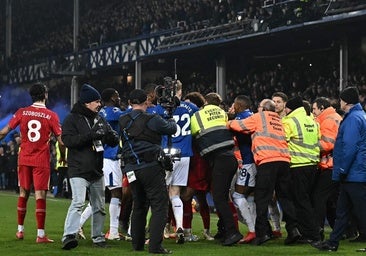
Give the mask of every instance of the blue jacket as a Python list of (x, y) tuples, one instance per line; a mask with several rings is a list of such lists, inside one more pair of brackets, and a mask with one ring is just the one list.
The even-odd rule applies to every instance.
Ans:
[(345, 114), (343, 121), (341, 122), (334, 147), (333, 156), (334, 164), (332, 178), (335, 181), (341, 181), (342, 176), (346, 176), (344, 180), (346, 182), (366, 182), (366, 115), (359, 103), (351, 108), (349, 112)]

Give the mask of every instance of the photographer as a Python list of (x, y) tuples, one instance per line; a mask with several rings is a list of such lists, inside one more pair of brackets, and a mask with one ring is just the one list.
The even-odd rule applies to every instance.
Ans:
[(95, 246), (102, 247), (106, 246), (103, 230), (106, 212), (105, 207), (103, 167), (103, 145), (115, 146), (118, 145), (119, 139), (117, 134), (110, 126), (98, 113), (101, 106), (101, 97), (98, 91), (88, 84), (84, 84), (81, 89), (79, 101), (73, 107), (70, 114), (65, 119), (62, 128), (62, 139), (65, 145), (68, 149), (67, 160), (68, 158), (68, 173), (73, 196), (65, 221), (63, 239), (62, 237), (63, 249), (68, 250), (74, 248), (79, 244), (74, 235), (78, 233), (81, 213), (85, 202), (86, 192), (88, 189), (89, 195), (89, 201), (91, 202), (93, 215), (92, 220), (92, 239)]
[(134, 202), (131, 223), (132, 246), (135, 251), (144, 251), (146, 217), (149, 203), (151, 207), (152, 215), (150, 225), (150, 233), (149, 252), (154, 253), (167, 254), (172, 252), (162, 247), (163, 232), (168, 211), (168, 196), (165, 184), (165, 175), (164, 168), (159, 161), (159, 157), (161, 153), (161, 139), (162, 135), (170, 135), (175, 133), (177, 129), (176, 124), (173, 120), (165, 120), (158, 115), (146, 114), (147, 102), (147, 94), (142, 90), (137, 89), (130, 92), (129, 102), (132, 107), (132, 111), (120, 117), (119, 123), (121, 131), (123, 144), (122, 155), (125, 162), (125, 168), (123, 171), (127, 175), (130, 185)]

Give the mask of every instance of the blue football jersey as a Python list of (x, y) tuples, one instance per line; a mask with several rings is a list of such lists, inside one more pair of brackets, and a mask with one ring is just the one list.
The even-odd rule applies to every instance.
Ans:
[[(251, 136), (246, 134), (239, 133), (235, 133), (241, 155), (243, 162), (243, 164), (249, 164), (254, 163), (253, 152), (252, 154), (251, 145), (252, 145)], [(237, 114), (236, 113), (235, 119), (238, 120), (244, 119), (254, 114), (250, 110), (246, 110)]]
[[(107, 122), (111, 125), (112, 129), (119, 133), (120, 131), (118, 123), (119, 119), (120, 116), (124, 114), (124, 113), (120, 108), (111, 106), (106, 106), (101, 109), (99, 113), (102, 117), (106, 119)], [(111, 147), (107, 145), (104, 145), (104, 158), (112, 159), (113, 160), (117, 159), (118, 147), (120, 146)]]
[[(173, 113), (173, 117), (177, 124), (177, 131), (172, 137), (172, 147), (181, 149), (181, 157), (189, 157), (193, 155), (192, 146), (192, 138), (190, 126), (190, 121), (191, 117), (195, 112), (199, 110), (197, 106), (189, 102), (181, 101), (180, 105), (175, 109)], [(166, 136), (164, 136), (163, 147), (167, 147), (168, 140)]]

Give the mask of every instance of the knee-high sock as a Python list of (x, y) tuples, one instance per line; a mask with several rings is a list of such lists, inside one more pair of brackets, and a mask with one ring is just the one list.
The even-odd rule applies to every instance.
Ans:
[(174, 216), (176, 223), (176, 228), (184, 228), (182, 227), (183, 221), (183, 204), (179, 196), (177, 195), (170, 198), (172, 206), (172, 208)]
[(206, 198), (204, 202), (200, 202), (200, 213), (203, 223), (204, 229), (210, 230), (210, 210), (206, 200)]
[(253, 217), (254, 216), (251, 216), (249, 204), (248, 204), (247, 200), (244, 195), (236, 192), (234, 192), (232, 196), (234, 204), (236, 205), (241, 215), (245, 222), (248, 227), (248, 230), (251, 232), (255, 232), (255, 223)]
[(247, 201), (249, 205), (249, 209), (252, 217), (253, 217), (254, 222), (255, 224), (256, 216), (256, 205), (254, 200), (254, 196), (248, 196), (247, 199)]
[(183, 201), (183, 228), (186, 229), (191, 229), (193, 216), (192, 210), (192, 206), (191, 201)]
[(36, 211), (37, 229), (45, 230), (44, 229), (45, 225), (46, 211), (46, 200), (44, 199), (37, 199), (36, 202)]
[[(24, 225), (24, 221), (26, 214), (27, 203), (27, 199), (24, 197), (19, 197), (18, 200), (17, 210), (18, 220), (18, 225), (19, 225), (23, 227)], [(18, 231), (22, 231), (24, 230), (20, 230)]]
[(110, 234), (118, 234), (119, 221), (120, 207), (120, 200), (121, 199), (112, 197), (110, 203), (109, 207), (110, 221)]
[(84, 210), (83, 211), (81, 215), (80, 222), (80, 227), (82, 227), (86, 221), (86, 220), (90, 218), (92, 214), (92, 208), (89, 202), (88, 204)]

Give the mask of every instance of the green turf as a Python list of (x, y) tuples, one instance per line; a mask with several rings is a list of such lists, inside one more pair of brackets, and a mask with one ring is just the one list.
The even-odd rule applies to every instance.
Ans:
[[(47, 207), (46, 232), (50, 238), (56, 241), (52, 244), (35, 244), (36, 232), (36, 228), (34, 212), (34, 199), (30, 197), (25, 224), (25, 238), (22, 242), (15, 239), (15, 234), (17, 226), (17, 214), (16, 210), (17, 200), (17, 194), (8, 192), (0, 192), (0, 200), (1, 204), (0, 215), (0, 255), (10, 256), (14, 255), (18, 256), (33, 255), (103, 255), (107, 256), (122, 255), (148, 255), (146, 250), (143, 252), (133, 252), (129, 241), (108, 241), (108, 248), (93, 248), (91, 239), (81, 240), (78, 247), (70, 251), (65, 251), (61, 249), (61, 239), (63, 231), (63, 224), (70, 201), (66, 199), (48, 198)], [(201, 235), (203, 227), (200, 215), (195, 213), (193, 223), (193, 233), (199, 236), (200, 240), (196, 242), (192, 242), (181, 245), (175, 244), (175, 240), (164, 240), (163, 246), (173, 251), (173, 255), (222, 255), (227, 256), (276, 255), (332, 255), (361, 255), (363, 254), (355, 251), (356, 249), (365, 248), (366, 244), (352, 244), (347, 241), (342, 241), (337, 252), (321, 252), (307, 245), (283, 246), (284, 238), (270, 241), (261, 246), (243, 245), (237, 245), (229, 247), (224, 247), (214, 241), (209, 241), (203, 240)], [(213, 214), (211, 220), (212, 233), (215, 233), (217, 217)], [(90, 235), (90, 220), (85, 226), (85, 233)], [(246, 227), (240, 223), (241, 233), (246, 234)], [(105, 226), (107, 230), (108, 221)]]

